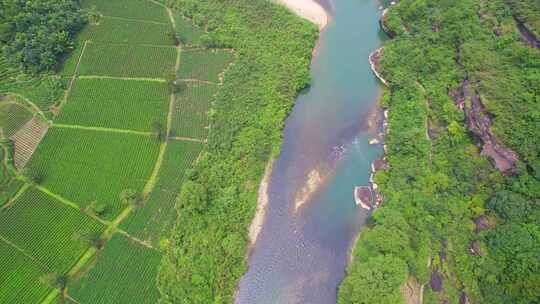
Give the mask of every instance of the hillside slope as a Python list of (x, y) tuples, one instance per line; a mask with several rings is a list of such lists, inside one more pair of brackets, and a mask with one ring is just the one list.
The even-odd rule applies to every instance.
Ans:
[(538, 8), (529, 1), (439, 0), (404, 0), (389, 9), (382, 23), (393, 40), (388, 41), (384, 48), (380, 72), (390, 85), (383, 98), (383, 106), (389, 111), (386, 141), (389, 170), (379, 172), (375, 177), (384, 200), (383, 206), (374, 213), (374, 225), (363, 231), (354, 251), (354, 260), (339, 291), (339, 303), (418, 303), (410, 296), (416, 293), (426, 303), (538, 303), (540, 295), (540, 205), (540, 141), (540, 51), (534, 42), (538, 27)]

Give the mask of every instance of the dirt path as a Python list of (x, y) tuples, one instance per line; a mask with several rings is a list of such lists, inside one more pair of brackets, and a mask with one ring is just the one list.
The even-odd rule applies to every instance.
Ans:
[(60, 111), (63, 106), (67, 101), (72, 88), (74, 83), (77, 78), (77, 77), (82, 59), (86, 48), (89, 41), (85, 41), (80, 55), (77, 62), (74, 73), (73, 74), (70, 80), (69, 86), (68, 87), (64, 94), (64, 96), (62, 100), (54, 112), (56, 116)]
[(87, 130), (91, 131), (106, 132), (116, 133), (131, 134), (150, 137), (155, 135), (151, 132), (138, 131), (123, 129), (110, 128), (102, 127), (94, 127), (78, 125), (62, 124), (56, 123), (51, 126), (51, 127), (55, 128), (74, 129)]
[(83, 76), (78, 76), (78, 79), (107, 79), (116, 80), (137, 81), (143, 81), (156, 82), (163, 83), (167, 82), (166, 79), (160, 78), (155, 78), (135, 77), (121, 77), (111, 76), (91, 75), (81, 75)]
[(16, 93), (8, 92), (6, 94), (8, 97), (11, 96), (18, 98), (19, 98), (24, 101), (20, 103), (20, 101), (16, 99), (2, 104), (8, 104), (12, 103), (13, 104), (17, 104), (23, 106), (32, 112), (32, 113), (40, 115), (45, 121), (45, 115), (43, 111), (35, 104), (30, 100), (24, 96), (20, 94)]
[(191, 78), (181, 78), (176, 80), (186, 82), (192, 82), (206, 84), (213, 85), (217, 85), (219, 84), (210, 81), (197, 79)]
[(7, 244), (7, 245), (12, 247), (18, 251), (26, 257), (38, 264), (44, 269), (49, 270), (49, 269), (46, 265), (42, 263), (38, 260), (29, 254), (24, 251), (24, 249), (20, 248), (20, 247), (1, 236), (0, 237), (0, 241), (2, 241)]
[[(73, 202), (63, 197), (40, 185), (36, 185), (35, 187), (42, 192), (50, 196), (59, 202), (63, 204), (80, 212), (81, 212), (81, 206), (80, 206)], [(93, 214), (88, 212), (84, 212), (84, 214), (90, 217), (96, 221), (106, 226), (110, 225), (110, 222), (103, 219)]]

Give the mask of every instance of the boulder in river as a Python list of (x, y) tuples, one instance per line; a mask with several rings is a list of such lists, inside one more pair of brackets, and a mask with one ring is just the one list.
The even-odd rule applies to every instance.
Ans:
[(373, 205), (373, 192), (370, 187), (366, 186), (356, 186), (354, 190), (354, 197), (357, 205), (359, 205), (363, 208), (367, 210), (368, 210), (372, 209)]
[(382, 159), (376, 159), (372, 164), (372, 172), (375, 173), (382, 170), (388, 170), (388, 164), (386, 160)]
[(372, 145), (376, 145), (380, 143), (380, 140), (377, 138), (373, 138), (369, 140), (369, 144)]

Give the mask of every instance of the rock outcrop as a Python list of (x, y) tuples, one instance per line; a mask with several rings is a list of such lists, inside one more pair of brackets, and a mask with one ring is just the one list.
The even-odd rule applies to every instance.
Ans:
[(538, 49), (540, 49), (540, 40), (535, 35), (532, 31), (531, 32), (525, 23), (522, 19), (518, 17), (514, 17), (516, 23), (521, 35), (522, 41), (531, 47)]
[(489, 157), (493, 162), (496, 168), (507, 175), (512, 175), (516, 173), (516, 167), (518, 159), (517, 153), (499, 143), (491, 130), (492, 124), (492, 116), (486, 109), (479, 94), (475, 92), (471, 93), (469, 89), (469, 82), (466, 78), (458, 90), (452, 90), (448, 93), (453, 99), (457, 107), (464, 111), (465, 117), (465, 123), (467, 127), (482, 144), (482, 150), (481, 154)]

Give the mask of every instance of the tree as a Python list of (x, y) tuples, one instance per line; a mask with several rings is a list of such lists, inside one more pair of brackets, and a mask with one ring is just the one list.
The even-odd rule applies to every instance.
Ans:
[(52, 69), (58, 62), (63, 54), (72, 49), (76, 33), (80, 31), (86, 22), (85, 14), (81, 10), (77, 1), (69, 0), (30, 1), (4, 0), (0, 9), (0, 42), (4, 44), (3, 51), (9, 61), (20, 66), (28, 72), (37, 73)]
[(27, 181), (32, 184), (40, 184), (43, 180), (43, 176), (36, 170), (26, 167), (25, 169), (24, 167), (22, 174)]
[(407, 264), (401, 259), (390, 255), (386, 256), (380, 255), (369, 259), (366, 262), (353, 264), (348, 270), (348, 275), (340, 288), (338, 304), (384, 304), (391, 303), (395, 304), (404, 303), (400, 290), (400, 286), (407, 280)]
[(141, 194), (135, 190), (131, 189), (124, 189), (120, 194), (120, 199), (123, 204), (139, 207), (141, 206), (143, 202), (143, 198)]
[(104, 216), (108, 211), (108, 205), (105, 203), (101, 203), (97, 201), (93, 201), (89, 204), (88, 208), (90, 211), (99, 216)]
[(154, 134), (155, 138), (161, 141), (166, 139), (166, 136), (164, 128), (163, 128), (161, 123), (157, 121), (154, 121), (152, 124), (152, 133)]

